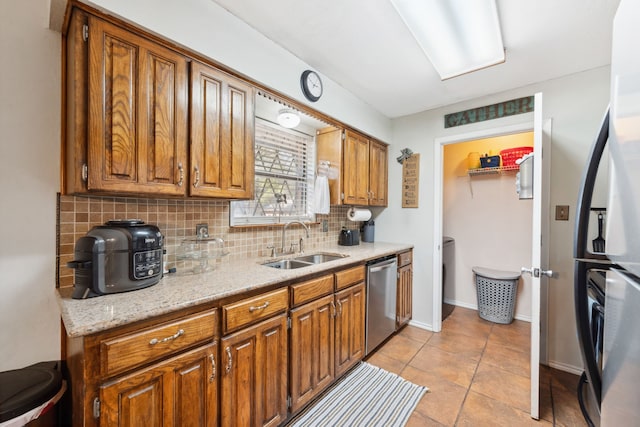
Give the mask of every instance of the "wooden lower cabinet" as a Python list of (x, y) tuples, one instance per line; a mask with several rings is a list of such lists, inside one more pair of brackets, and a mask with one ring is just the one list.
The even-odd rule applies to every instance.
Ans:
[(413, 275), (412, 268), (412, 264), (408, 264), (398, 268), (397, 296), (396, 323), (396, 328), (400, 328), (409, 322), (412, 317), (412, 281)]
[(217, 344), (213, 343), (204, 347), (197, 349), (115, 380), (100, 387), (100, 426), (136, 427), (141, 426), (212, 426), (217, 424), (217, 377), (219, 370), (217, 364)]
[(365, 351), (365, 313), (366, 307), (365, 286), (364, 281), (358, 284), (338, 292), (335, 294), (337, 310), (335, 331), (336, 335), (335, 350), (336, 377), (340, 376), (347, 370), (363, 358)]
[(225, 337), (221, 341), (221, 406), (221, 426), (279, 426), (287, 417), (287, 376), (288, 360), (287, 317), (284, 313)]
[(335, 377), (334, 352), (334, 326), (336, 310), (333, 294), (324, 297), (291, 310), (290, 353), (290, 364), (291, 412), (296, 412), (332, 383)]

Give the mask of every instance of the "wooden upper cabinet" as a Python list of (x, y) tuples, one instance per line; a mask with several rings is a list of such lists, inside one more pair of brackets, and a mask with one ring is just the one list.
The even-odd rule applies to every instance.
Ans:
[(164, 196), (193, 196), (232, 199), (248, 199), (253, 197), (254, 181), (254, 137), (255, 89), (251, 84), (215, 68), (199, 62), (151, 37), (144, 36), (125, 24), (118, 26), (109, 18), (102, 19), (75, 7), (65, 34), (65, 132), (63, 189), (64, 193), (133, 194)]
[(244, 199), (253, 197), (254, 177), (254, 91), (253, 87), (218, 70), (201, 63), (194, 61), (191, 67), (191, 181), (189, 195), (202, 196)]
[(88, 190), (113, 192), (176, 195), (184, 195), (186, 186), (188, 95), (188, 63), (186, 57), (93, 16), (88, 17), (88, 129), (87, 133), (88, 153)]
[(344, 198), (343, 202), (347, 204), (364, 205), (368, 205), (369, 163), (369, 140), (363, 136), (347, 130), (344, 143), (343, 168), (343, 184)]
[(317, 131), (317, 157), (319, 161), (329, 161), (331, 166), (341, 170), (337, 177), (329, 179), (330, 205), (358, 205), (387, 206), (388, 168), (388, 161), (387, 146), (381, 142), (370, 140), (365, 136), (349, 130), (344, 131), (334, 128), (328, 128)]
[(388, 163), (387, 146), (371, 139), (369, 155), (370, 156), (369, 173), (369, 205), (374, 206), (387, 206), (388, 170)]

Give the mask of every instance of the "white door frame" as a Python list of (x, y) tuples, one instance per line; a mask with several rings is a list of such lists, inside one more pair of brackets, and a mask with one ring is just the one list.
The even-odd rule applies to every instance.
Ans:
[(433, 265), (432, 269), (433, 273), (433, 312), (432, 327), (434, 332), (440, 332), (442, 327), (442, 287), (435, 284), (441, 284), (442, 276), (442, 253), (443, 217), (442, 213), (443, 209), (443, 153), (445, 145), (468, 141), (533, 131), (533, 117), (530, 123), (528, 122), (506, 126), (502, 126), (449, 136), (436, 138), (434, 145), (434, 159), (433, 163), (434, 171), (434, 203), (433, 256)]

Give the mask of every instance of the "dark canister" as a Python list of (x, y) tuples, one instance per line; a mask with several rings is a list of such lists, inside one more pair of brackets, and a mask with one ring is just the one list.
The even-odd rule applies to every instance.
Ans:
[(362, 238), (363, 242), (374, 242), (375, 228), (375, 224), (374, 220), (367, 220), (362, 226)]

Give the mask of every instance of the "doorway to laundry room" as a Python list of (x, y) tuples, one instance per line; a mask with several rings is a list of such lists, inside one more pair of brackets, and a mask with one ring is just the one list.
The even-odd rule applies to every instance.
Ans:
[[(515, 156), (519, 158), (533, 148), (533, 130), (517, 133), (463, 141), (445, 145), (443, 149), (442, 174), (442, 209), (443, 263), (445, 267), (443, 295), (443, 316), (448, 312), (447, 308), (459, 306), (476, 310), (482, 308), (483, 302), (478, 296), (485, 297), (483, 290), (477, 286), (474, 270), (511, 272), (519, 277), (521, 267), (529, 264), (532, 250), (532, 199), (526, 187), (517, 192), (517, 180), (526, 183), (526, 178), (518, 176), (519, 168), (514, 164)], [(531, 322), (531, 278), (523, 275), (516, 283), (515, 300), (501, 302), (514, 305), (513, 318)]]

